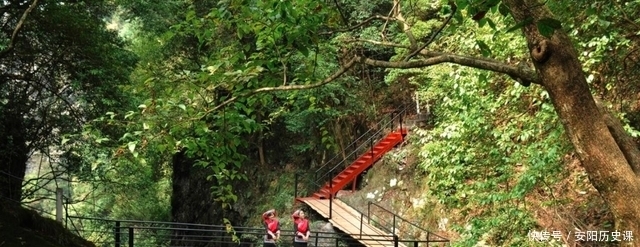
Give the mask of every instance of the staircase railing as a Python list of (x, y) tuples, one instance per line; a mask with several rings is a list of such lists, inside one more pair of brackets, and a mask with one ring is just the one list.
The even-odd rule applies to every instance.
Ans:
[[(382, 212), (387, 214), (392, 217), (392, 221), (391, 226), (381, 226), (387, 230), (391, 229), (391, 233), (395, 234), (397, 230), (397, 224), (401, 222), (409, 225), (422, 232), (426, 234), (426, 239), (422, 240), (418, 239), (413, 243), (418, 243), (423, 242), (430, 243), (434, 242), (449, 243), (449, 240), (417, 225), (410, 221), (405, 219), (389, 210), (374, 202), (369, 201), (367, 208), (367, 215), (366, 217), (370, 219), (370, 215), (374, 214), (372, 207), (382, 210)], [(374, 215), (380, 215), (377, 211)], [(401, 235), (400, 238), (404, 238)], [(389, 223), (384, 221), (382, 222)], [(414, 245), (417, 246), (417, 244)]]
[(408, 107), (406, 104), (400, 109), (392, 112), (390, 118), (384, 118), (377, 123), (376, 124), (377, 129), (370, 129), (345, 147), (351, 147), (351, 151), (343, 157), (342, 154), (337, 154), (315, 171), (314, 178), (314, 185), (320, 189), (327, 181), (331, 181), (332, 175), (336, 175), (365, 153), (370, 151), (373, 155), (373, 149), (376, 143), (383, 138), (388, 131), (393, 130), (395, 126), (393, 126), (397, 121), (401, 130), (402, 128), (404, 115), (406, 114)]

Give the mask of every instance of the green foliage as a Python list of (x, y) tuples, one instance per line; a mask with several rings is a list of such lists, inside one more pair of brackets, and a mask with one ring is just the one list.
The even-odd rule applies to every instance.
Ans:
[(550, 38), (553, 34), (556, 29), (560, 29), (561, 27), (561, 22), (555, 19), (550, 18), (546, 18), (539, 20), (536, 24), (539, 32), (544, 36)]
[[(73, 50), (79, 67), (69, 71), (71, 85), (79, 91), (81, 105), (92, 111), (85, 118), (94, 119), (82, 129), (63, 128), (64, 164), (72, 174), (74, 195), (92, 195), (96, 200), (80, 209), (102, 208), (95, 215), (128, 218), (166, 220), (169, 216), (171, 158), (183, 151), (196, 165), (209, 168), (209, 179), (216, 182), (211, 192), (225, 205), (247, 214), (273, 207), (284, 210), (292, 208), (292, 174), (279, 174), (258, 181), (267, 188), (236, 188), (232, 186), (263, 175), (244, 173), (257, 170), (253, 148), (278, 143), (267, 148), (266, 171), (282, 163), (308, 168), (307, 160), (320, 160), (343, 149), (356, 124), (365, 125), (378, 113), (379, 106), (407, 96), (384, 91), (394, 85), (416, 86), (421, 101), (432, 105), (434, 129), (417, 132), (411, 139), (420, 145), (420, 164), (433, 197), (467, 221), (469, 226), (456, 226), (464, 238), (459, 244), (470, 245), (483, 241), (496, 245), (526, 245), (526, 232), (536, 225), (524, 199), (534, 191), (561, 179), (561, 157), (570, 149), (546, 92), (539, 87), (525, 88), (506, 77), (449, 64), (422, 69), (388, 70), (361, 66), (330, 84), (308, 90), (289, 91), (273, 89), (315, 84), (334, 73), (344, 61), (335, 61), (335, 55), (348, 59), (354, 54), (391, 61), (406, 56), (410, 41), (399, 24), (378, 19), (334, 36), (336, 28), (355, 25), (376, 14), (387, 16), (393, 8), (391, 0), (339, 1), (340, 10), (332, 2), (302, 1), (249, 1), (231, 0), (214, 2), (177, 0), (154, 3), (146, 1), (116, 1), (122, 9), (110, 20), (130, 42), (129, 48), (141, 58), (128, 85), (107, 82), (123, 82), (136, 59), (115, 40), (113, 33), (94, 31), (95, 19), (82, 15), (73, 18), (74, 10), (61, 5), (45, 5), (38, 20), (54, 19), (31, 31), (63, 41), (77, 30), (85, 30), (89, 34), (77, 40), (77, 47), (89, 47), (87, 53), (104, 56), (81, 56), (81, 50)], [(631, 94), (635, 73), (620, 75), (630, 66), (627, 59), (638, 48), (631, 37), (637, 33), (632, 24), (622, 25), (629, 16), (637, 16), (637, 8), (619, 11), (613, 4), (578, 1), (573, 4), (554, 2), (544, 3), (562, 11), (560, 17), (536, 20), (537, 31), (548, 37), (561, 28), (585, 39), (575, 40), (584, 51), (582, 58), (594, 92), (618, 101), (618, 110), (631, 109), (635, 101), (617, 98), (618, 94)], [(535, 20), (513, 23), (508, 8), (499, 0), (456, 0), (457, 9), (453, 23), (445, 28), (428, 50), (491, 58), (513, 65), (527, 62), (526, 41), (515, 32)], [(422, 0), (403, 6), (404, 16), (418, 42), (422, 43), (435, 32), (453, 9), (448, 3)], [(630, 133), (638, 135), (637, 114), (621, 114)], [(237, 209), (246, 201), (260, 205), (250, 209)], [(108, 11), (100, 7), (95, 14), (106, 19)], [(48, 34), (48, 30), (62, 30), (63, 36)], [(10, 101), (2, 91), (2, 108)], [(256, 201), (251, 199), (265, 190), (269, 192)], [(386, 47), (378, 44), (386, 42), (398, 44)], [(627, 5), (637, 7), (637, 0)], [(255, 93), (259, 88), (269, 93)], [(618, 54), (610, 60), (612, 50)]]
[[(70, 183), (79, 177), (93, 181), (106, 174), (113, 173), (114, 168), (108, 162), (109, 150), (95, 148), (95, 143), (108, 141), (121, 134), (118, 129), (103, 125), (94, 125), (92, 131), (103, 133), (101, 138), (81, 143), (75, 141), (88, 136), (91, 132), (83, 132), (83, 125), (107, 112), (131, 107), (132, 95), (120, 89), (126, 84), (138, 58), (133, 52), (125, 49), (126, 44), (115, 33), (105, 28), (104, 18), (108, 16), (113, 6), (111, 1), (97, 1), (86, 2), (68, 2), (40, 1), (30, 14), (22, 17), (28, 4), (7, 1), (2, 4), (2, 14), (8, 16), (1, 21), (4, 27), (0, 36), (6, 38), (15, 35), (13, 50), (3, 50), (0, 61), (2, 67), (0, 89), (0, 129), (0, 153), (3, 157), (2, 171), (17, 176), (29, 166), (30, 162), (22, 158), (46, 156), (48, 166), (43, 166), (40, 174), (30, 169), (26, 169), (25, 179), (35, 179), (35, 183), (24, 184), (25, 196), (28, 201), (35, 200), (37, 205), (50, 210), (54, 205), (52, 200), (41, 200), (52, 197), (55, 188), (63, 188), (74, 206), (85, 202), (86, 198), (93, 198), (95, 190), (83, 187), (84, 193), (75, 194), (76, 184)], [(18, 22), (23, 22), (22, 30), (14, 30)]]
[[(560, 158), (568, 150), (561, 125), (553, 113), (553, 109), (547, 96), (539, 90), (524, 91), (524, 87), (514, 86), (504, 88), (502, 92), (493, 90), (488, 83), (488, 76), (480, 72), (474, 72), (480, 76), (473, 80), (457, 79), (440, 80), (428, 88), (433, 91), (443, 88), (453, 88), (448, 97), (438, 98), (434, 111), (438, 119), (435, 129), (419, 134), (423, 147), (420, 153), (422, 158), (421, 165), (428, 175), (427, 181), (433, 195), (440, 199), (440, 203), (449, 207), (459, 209), (464, 218), (473, 215), (474, 223), (470, 235), (479, 238), (480, 234), (487, 234), (492, 243), (501, 245), (508, 241), (520, 244), (523, 239), (522, 225), (518, 225), (521, 230), (513, 232), (514, 221), (531, 221), (531, 216), (524, 212), (513, 215), (509, 211), (522, 210), (524, 197), (536, 188), (551, 184), (559, 178), (561, 169)], [(507, 216), (514, 217), (509, 220), (497, 220)], [(460, 69), (455, 74), (464, 74), (466, 70)], [(478, 212), (478, 207), (486, 209)], [(434, 92), (435, 96), (443, 93)], [(535, 225), (527, 224), (529, 228)], [(437, 86), (443, 84), (450, 86)]]
[[(531, 214), (526, 210), (525, 197), (535, 189), (551, 184), (561, 178), (561, 158), (568, 149), (568, 144), (564, 138), (562, 126), (556, 116), (548, 96), (541, 88), (524, 88), (509, 79), (486, 72), (473, 70), (453, 65), (439, 65), (427, 69), (406, 71), (392, 71), (386, 80), (397, 80), (405, 74), (412, 74), (413, 83), (419, 84), (420, 102), (430, 102), (435, 119), (435, 128), (427, 131), (419, 131), (410, 139), (422, 146), (420, 153), (420, 165), (427, 175), (426, 179), (432, 195), (444, 206), (459, 212), (461, 221), (469, 221), (469, 227), (462, 225), (457, 228), (463, 235), (462, 246), (472, 245), (480, 241), (493, 245), (526, 245), (528, 231), (536, 226)], [(473, 21), (464, 21), (455, 27), (456, 34), (445, 35), (439, 42), (457, 45), (446, 47), (441, 47), (442, 51), (471, 54), (476, 53), (498, 59), (502, 58), (523, 59), (527, 54), (520, 54), (522, 47), (510, 40), (521, 39), (510, 32), (502, 32), (509, 23), (499, 16), (492, 18), (498, 22), (485, 26), (479, 21), (480, 27), (474, 27)], [(415, 76), (418, 71), (423, 72)]]

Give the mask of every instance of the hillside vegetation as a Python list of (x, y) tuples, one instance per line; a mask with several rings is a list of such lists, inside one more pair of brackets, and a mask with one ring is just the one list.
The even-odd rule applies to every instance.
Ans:
[[(411, 130), (404, 143), (366, 173), (361, 192), (340, 195), (363, 208), (372, 200), (452, 240), (454, 246), (618, 245), (638, 246), (638, 240), (605, 243), (576, 241), (575, 232), (640, 233), (640, 67), (640, 0), (593, 1), (497, 0), (347, 0), (325, 1), (174, 0), (8, 1), (0, 4), (2, 14), (0, 40), (0, 197), (48, 212), (54, 207), (52, 190), (63, 189), (69, 215), (99, 218), (258, 226), (260, 213), (273, 207), (284, 215), (298, 207), (293, 197), (311, 195), (317, 188), (315, 171), (329, 162), (345, 159), (363, 141), (360, 136), (386, 128), (379, 123), (407, 106), (406, 123), (413, 117), (429, 117)], [(16, 222), (42, 229), (10, 209)], [(532, 241), (540, 231), (565, 236)], [(188, 245), (180, 239), (157, 241), (151, 237), (143, 241)], [(422, 234), (401, 225), (402, 234)], [(89, 222), (82, 227), (90, 231), (101, 226)], [(201, 243), (193, 247), (210, 247), (212, 243)], [(14, 228), (19, 236), (26, 229)]]

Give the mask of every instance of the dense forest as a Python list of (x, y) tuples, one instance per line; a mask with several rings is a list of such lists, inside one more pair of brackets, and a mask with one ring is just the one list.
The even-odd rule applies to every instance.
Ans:
[[(398, 211), (406, 210), (416, 222), (450, 239), (453, 246), (539, 246), (541, 242), (531, 237), (531, 231), (562, 231), (565, 236), (542, 244), (589, 246), (595, 243), (576, 241), (571, 231), (599, 231), (640, 234), (640, 0), (587, 1), (497, 0), (336, 0), (332, 1), (290, 0), (155, 1), (133, 0), (60, 1), (56, 0), (5, 0), (0, 6), (2, 12), (0, 43), (0, 203), (22, 205), (50, 218), (55, 212), (55, 190), (62, 188), (66, 216), (244, 226), (259, 226), (259, 215), (267, 209), (294, 210), (294, 193), (309, 194), (315, 189), (310, 182), (314, 171), (334, 157), (346, 158), (355, 140), (401, 109), (406, 109), (405, 123), (410, 123), (406, 142), (385, 160), (403, 164), (404, 179), (413, 183), (411, 195), (428, 202), (428, 207), (388, 205)], [(610, 241), (611, 245), (639, 246), (625, 234), (625, 241)], [(437, 226), (446, 217), (447, 227)]]

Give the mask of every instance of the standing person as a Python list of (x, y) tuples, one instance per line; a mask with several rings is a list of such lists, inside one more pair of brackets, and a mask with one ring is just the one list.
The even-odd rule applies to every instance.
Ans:
[(293, 231), (294, 235), (292, 239), (292, 246), (295, 246), (295, 240), (297, 236), (297, 225), (300, 219), (300, 215), (301, 210), (297, 210), (292, 214), (293, 222)]
[(310, 234), (309, 223), (303, 210), (296, 210), (292, 216), (294, 220), (294, 236), (295, 234), (293, 246), (296, 247), (307, 247)]
[(276, 247), (276, 242), (280, 236), (280, 229), (279, 222), (276, 218), (276, 211), (273, 209), (271, 209), (262, 214), (263, 219), (266, 231), (264, 238), (264, 242), (263, 247)]

